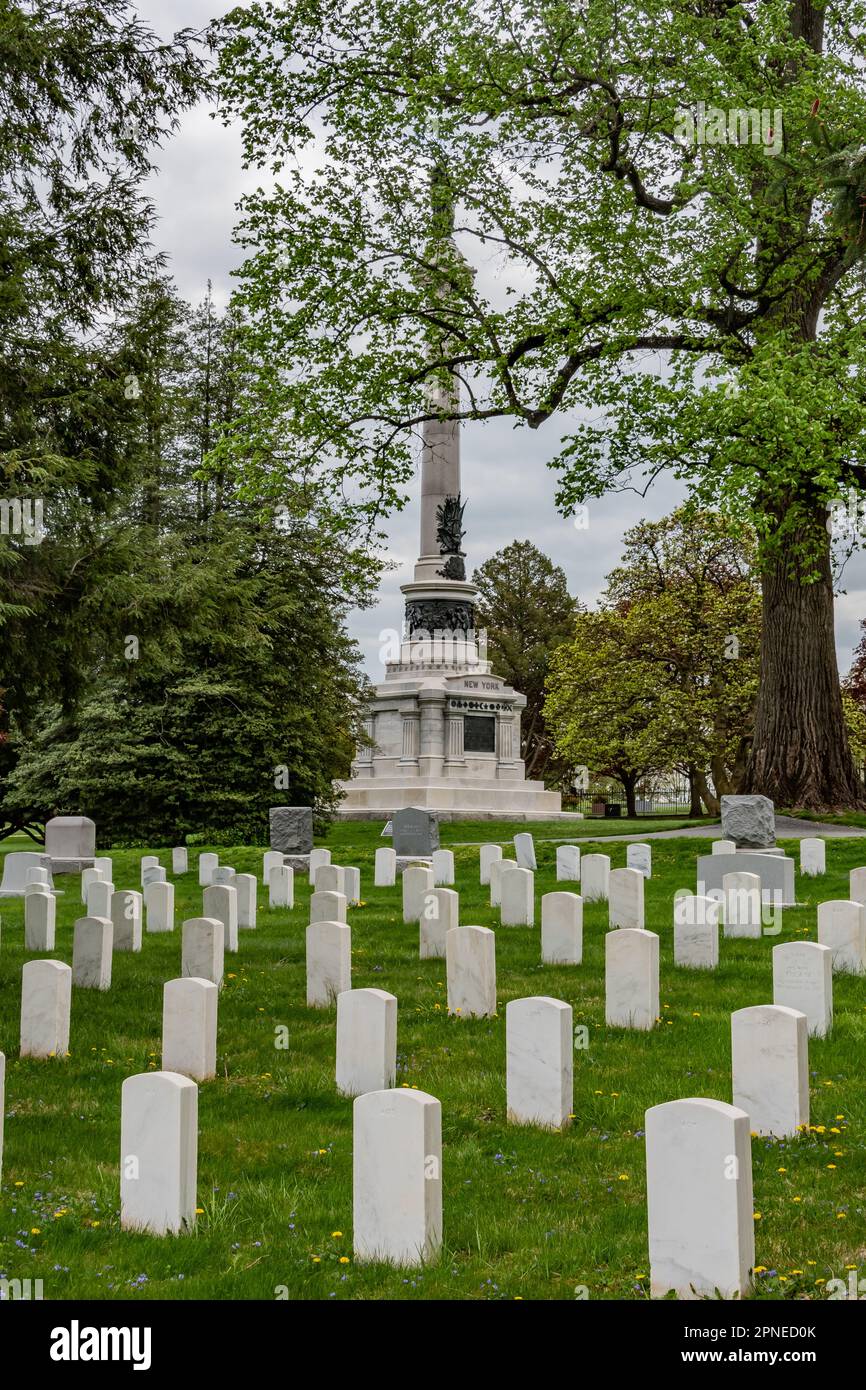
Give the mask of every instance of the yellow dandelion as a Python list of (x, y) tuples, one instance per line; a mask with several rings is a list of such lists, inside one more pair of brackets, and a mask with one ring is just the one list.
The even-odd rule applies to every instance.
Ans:
[(350, 1263), (349, 1257), (345, 1256), (341, 1256), (339, 1262), (342, 1264), (346, 1264)]

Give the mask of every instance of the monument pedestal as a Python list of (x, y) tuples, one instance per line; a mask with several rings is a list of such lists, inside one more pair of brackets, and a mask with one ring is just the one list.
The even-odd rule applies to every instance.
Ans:
[(440, 819), (460, 818), (536, 820), (562, 817), (560, 794), (546, 790), (542, 782), (526, 781), (520, 751), (520, 717), (527, 700), (490, 671), (488, 662), (478, 660), (473, 644), (458, 638), (449, 651), (430, 651), (431, 642), (424, 638), (404, 642), (400, 661), (389, 665), (369, 707), (365, 730), (372, 743), (360, 749), (349, 781), (339, 784), (345, 794), (337, 815), (352, 819), (379, 819), (399, 809), (414, 806), (436, 812)]

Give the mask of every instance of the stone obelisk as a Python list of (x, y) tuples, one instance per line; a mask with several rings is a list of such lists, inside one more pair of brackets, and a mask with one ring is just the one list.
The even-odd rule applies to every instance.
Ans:
[(418, 642), (437, 642), (437, 663), (478, 666), (474, 613), (477, 588), (466, 580), (462, 522), (464, 505), (461, 497), (459, 421), (441, 417), (459, 407), (459, 389), (455, 381), (449, 389), (435, 383), (426, 390), (431, 416), (424, 424), (422, 437), (420, 547), (412, 582), (400, 587), (406, 601), (405, 619), (407, 639), (416, 646), (409, 656), (410, 665), (419, 665)]
[[(415, 582), (438, 579), (443, 564), (438, 537), (439, 516), (448, 499), (458, 497), (461, 491), (459, 422), (453, 419), (432, 419), (425, 422), (423, 427), (421, 470), (420, 549), (414, 573)], [(428, 387), (427, 397), (430, 410), (453, 411), (459, 403), (459, 391), (454, 387), (450, 392), (436, 385)]]

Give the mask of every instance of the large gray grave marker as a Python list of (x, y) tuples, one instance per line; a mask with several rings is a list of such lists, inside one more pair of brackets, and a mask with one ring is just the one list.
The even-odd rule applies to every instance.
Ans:
[(723, 835), (734, 841), (738, 848), (767, 848), (775, 845), (775, 828), (774, 803), (767, 797), (760, 795), (723, 795), (721, 799), (721, 819)]
[(270, 808), (269, 815), (271, 848), (284, 854), (302, 855), (311, 853), (313, 848), (313, 812), (311, 807), (299, 807), (282, 806)]
[(395, 812), (392, 818), (392, 845), (398, 857), (431, 857), (434, 850), (439, 849), (439, 836), (438, 821), (435, 814), (420, 808), (409, 807)]

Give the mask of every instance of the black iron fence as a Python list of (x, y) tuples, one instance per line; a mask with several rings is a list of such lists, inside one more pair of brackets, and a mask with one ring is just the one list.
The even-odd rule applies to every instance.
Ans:
[[(688, 787), (657, 788), (651, 792), (635, 794), (635, 807), (637, 816), (687, 816), (692, 804)], [(621, 818), (627, 815), (625, 794), (613, 791), (602, 794), (586, 793), (562, 794), (562, 810), (582, 812), (586, 817)]]

